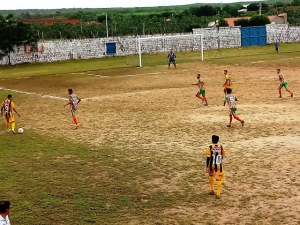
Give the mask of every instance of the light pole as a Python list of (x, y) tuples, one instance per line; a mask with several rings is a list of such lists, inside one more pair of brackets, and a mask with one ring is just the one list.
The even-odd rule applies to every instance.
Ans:
[(108, 25), (107, 12), (106, 14), (106, 29), (107, 39), (108, 37)]

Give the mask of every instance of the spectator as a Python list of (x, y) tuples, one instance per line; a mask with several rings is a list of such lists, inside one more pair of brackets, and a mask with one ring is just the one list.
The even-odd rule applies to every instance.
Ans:
[(10, 212), (10, 202), (8, 201), (0, 201), (0, 225), (10, 225), (10, 221), (8, 216)]

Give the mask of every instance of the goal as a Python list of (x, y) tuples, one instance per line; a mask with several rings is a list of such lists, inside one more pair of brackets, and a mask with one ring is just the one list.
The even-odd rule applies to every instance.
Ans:
[(202, 52), (199, 55), (199, 59), (204, 60), (203, 49), (203, 34), (191, 34), (189, 35), (185, 35), (163, 36), (151, 37), (139, 38), (138, 41), (139, 65), (142, 67), (142, 54), (146, 54), (146, 53), (150, 54), (155, 53), (162, 53), (167, 52), (171, 49), (176, 53), (181, 52), (198, 51)]

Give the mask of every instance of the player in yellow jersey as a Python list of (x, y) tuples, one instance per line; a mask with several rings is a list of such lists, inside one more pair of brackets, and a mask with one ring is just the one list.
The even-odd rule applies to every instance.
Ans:
[(222, 146), (219, 142), (219, 136), (213, 135), (212, 136), (212, 143), (206, 150), (206, 171), (209, 175), (210, 190), (210, 194), (213, 195), (215, 194), (214, 186), (214, 182), (216, 179), (217, 184), (217, 188), (216, 197), (220, 199), (220, 197), (222, 182), (225, 178), (225, 174), (223, 166), (223, 160), (225, 156), (225, 151)]
[(230, 121), (228, 126), (227, 124), (227, 127), (231, 127), (232, 121), (233, 118), (241, 122), (242, 126), (244, 126), (244, 121), (239, 118), (236, 114), (237, 114), (237, 109), (236, 104), (237, 98), (235, 94), (233, 94), (231, 89), (229, 88), (225, 91), (227, 91), (227, 95), (224, 98), (224, 107), (226, 104), (227, 103), (229, 107), (229, 113)]
[(229, 88), (232, 89), (231, 80), (230, 75), (229, 75), (227, 70), (224, 70), (225, 79), (225, 83), (223, 84), (224, 92), (225, 96), (227, 92), (225, 91)]
[(199, 87), (199, 91), (196, 93), (196, 97), (202, 100), (202, 103), (205, 102), (205, 106), (208, 106), (208, 103), (206, 97), (206, 91), (204, 86), (204, 82), (200, 77), (202, 76), (199, 74), (197, 74), (197, 81), (199, 81), (195, 84), (191, 84), (193, 85), (197, 85)]
[(10, 122), (11, 124), (11, 130), (15, 135), (15, 118), (13, 114), (13, 110), (20, 118), (20, 115), (15, 108), (15, 105), (13, 101), (12, 103), (12, 96), (13, 95), (9, 94), (6, 100), (2, 102), (1, 107), (1, 115), (5, 114), (6, 124), (6, 128), (9, 133), (10, 129)]
[(70, 105), (70, 109), (73, 120), (75, 125), (76, 125), (76, 130), (78, 127), (78, 123), (76, 115), (77, 111), (77, 107), (78, 105), (81, 101), (81, 99), (75, 94), (74, 94), (72, 89), (68, 89), (69, 99), (69, 103), (68, 103), (63, 107), (67, 107), (65, 106)]
[(291, 92), (288, 88), (288, 83), (285, 78), (283, 74), (281, 73), (280, 69), (277, 69), (277, 75), (278, 73), (280, 83), (279, 88), (279, 98), (282, 98), (282, 94), (281, 90), (283, 86), (286, 90), (287, 91), (290, 93), (291, 99), (293, 96), (292, 90)]

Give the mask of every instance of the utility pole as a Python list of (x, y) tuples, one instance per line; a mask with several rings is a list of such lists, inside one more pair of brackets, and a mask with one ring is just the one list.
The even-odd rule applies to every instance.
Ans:
[(106, 29), (107, 39), (108, 37), (108, 23), (107, 12), (106, 14)]
[(261, 18), (261, 13), (262, 5), (260, 1), (258, 7), (259, 5), (259, 15)]

